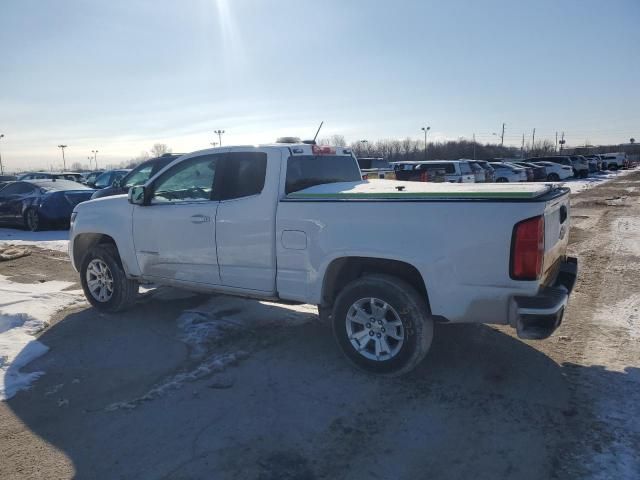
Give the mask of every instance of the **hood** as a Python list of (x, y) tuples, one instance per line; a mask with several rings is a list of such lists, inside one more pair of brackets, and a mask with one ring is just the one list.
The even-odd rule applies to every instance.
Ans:
[(372, 180), (374, 181), (346, 182), (318, 185), (289, 194), (287, 198), (298, 199), (414, 199), (441, 198), (454, 199), (458, 198), (481, 199), (530, 199), (540, 197), (555, 187), (551, 184), (531, 183), (468, 183), (464, 184), (446, 183), (408, 182), (393, 180)]

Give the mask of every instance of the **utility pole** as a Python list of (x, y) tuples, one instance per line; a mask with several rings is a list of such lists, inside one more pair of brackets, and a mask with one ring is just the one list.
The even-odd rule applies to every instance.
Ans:
[(501, 142), (501, 147), (503, 147), (504, 143), (505, 124), (505, 123), (502, 124)]
[(521, 154), (521, 156), (524, 160), (524, 151), (525, 139), (525, 135), (523, 132), (522, 137)]
[[(3, 175), (4, 173), (3, 167), (1, 153), (0, 155), (0, 175)], [(0, 134), (0, 139), (4, 138), (4, 134)]]
[(428, 127), (421, 127), (421, 130), (424, 131), (424, 136), (425, 140), (424, 141), (425, 145), (424, 154), (424, 159), (426, 162), (427, 158), (427, 136), (429, 129), (430, 131), (430, 126), (426, 126)]
[(564, 139), (565, 134), (564, 130), (561, 135), (561, 139), (559, 143), (560, 143), (560, 152), (562, 152), (564, 145), (567, 142)]
[(63, 171), (66, 171), (66, 164), (64, 152), (64, 149), (67, 148), (67, 145), (61, 144), (57, 147), (60, 148), (62, 152), (63, 164)]
[(92, 150), (92, 152), (94, 155), (94, 162), (96, 170), (98, 169), (97, 162), (97, 156), (98, 150)]
[(556, 130), (555, 135), (555, 152), (559, 151), (558, 150), (558, 133)]
[(531, 147), (533, 152), (535, 149), (535, 133), (536, 129), (534, 126), (533, 130), (532, 139), (532, 145)]
[(473, 133), (473, 160), (477, 159), (476, 158), (476, 142), (475, 133)]
[(217, 134), (219, 138), (219, 143), (218, 141), (219, 146), (222, 146), (221, 137), (225, 132), (226, 131), (222, 130), (219, 129), (214, 131), (214, 134)]

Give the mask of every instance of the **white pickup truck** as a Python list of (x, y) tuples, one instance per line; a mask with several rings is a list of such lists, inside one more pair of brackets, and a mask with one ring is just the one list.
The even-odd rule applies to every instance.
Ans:
[(503, 324), (513, 326), (521, 338), (546, 339), (559, 325), (577, 274), (577, 260), (566, 256), (570, 222), (568, 189), (548, 184), (435, 184), (386, 180), (363, 181), (356, 160), (349, 149), (298, 143), (208, 149), (179, 157), (143, 185), (131, 188), (128, 194), (79, 203), (71, 217), (70, 256), (89, 302), (101, 311), (114, 312), (134, 304), (140, 282), (278, 301), (318, 304), (320, 316), (331, 321), (339, 347), (354, 364), (368, 371), (389, 375), (403, 374), (419, 364), (431, 346), (434, 322)]

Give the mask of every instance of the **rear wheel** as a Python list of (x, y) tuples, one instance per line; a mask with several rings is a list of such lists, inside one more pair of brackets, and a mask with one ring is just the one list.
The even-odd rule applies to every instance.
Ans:
[(433, 322), (424, 299), (412, 286), (398, 278), (385, 275), (368, 275), (349, 283), (336, 299), (332, 317), (333, 330), (338, 344), (347, 358), (358, 367), (368, 372), (390, 376), (398, 376), (409, 372), (424, 358), (430, 347), (433, 336)]
[(504, 177), (500, 177), (496, 179), (496, 183), (497, 182), (501, 183), (508, 182), (508, 179)]
[(588, 178), (589, 172), (588, 170), (584, 170), (580, 172), (580, 178)]
[(35, 232), (41, 229), (41, 220), (39, 214), (35, 208), (29, 208), (25, 213), (25, 224), (27, 228), (31, 231)]
[(616, 164), (610, 164), (609, 166), (609, 170), (615, 171), (618, 170), (618, 165)]
[(116, 248), (112, 245), (99, 245), (92, 248), (84, 258), (80, 271), (81, 282), (86, 298), (95, 308), (107, 312), (115, 312), (123, 310), (134, 304), (138, 291), (139, 283), (127, 278), (123, 268)]
[(560, 178), (558, 174), (556, 173), (550, 173), (549, 175), (548, 173), (547, 180), (549, 181), (556, 182), (560, 180)]

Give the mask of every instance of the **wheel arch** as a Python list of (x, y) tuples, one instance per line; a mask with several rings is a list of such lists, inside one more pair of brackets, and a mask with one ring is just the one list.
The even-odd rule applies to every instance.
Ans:
[(90, 249), (97, 245), (113, 245), (118, 252), (118, 247), (114, 238), (108, 235), (99, 233), (81, 233), (74, 238), (73, 247), (73, 263), (79, 271), (86, 255)]
[(323, 278), (321, 297), (321, 306), (331, 306), (342, 288), (350, 282), (368, 274), (385, 274), (400, 278), (413, 286), (426, 302), (427, 307), (430, 311), (429, 297), (425, 281), (419, 270), (413, 265), (405, 261), (386, 258), (363, 256), (346, 256), (333, 259), (326, 268)]

